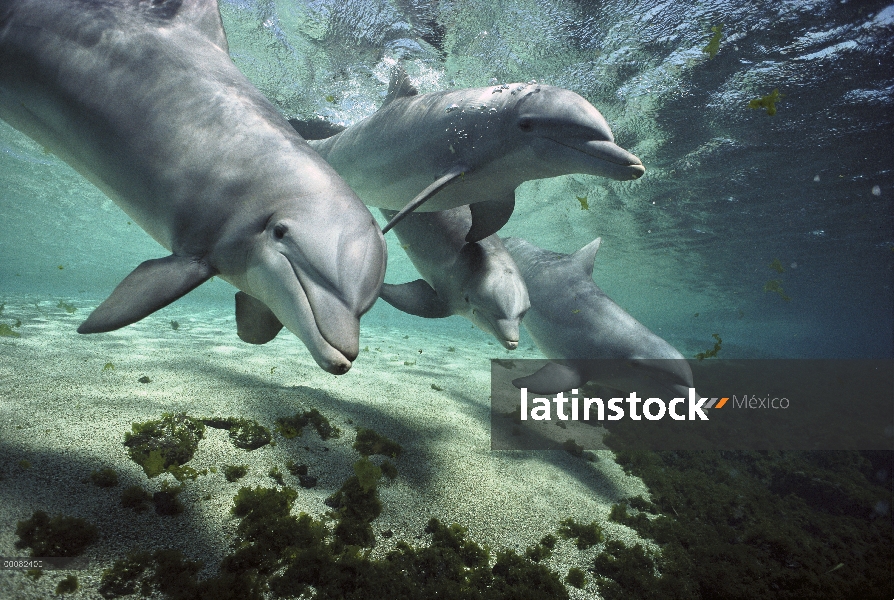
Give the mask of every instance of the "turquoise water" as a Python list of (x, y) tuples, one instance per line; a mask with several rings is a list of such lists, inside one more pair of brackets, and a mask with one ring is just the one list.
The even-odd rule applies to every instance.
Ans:
[[(517, 190), (516, 211), (500, 235), (523, 237), (544, 248), (569, 254), (601, 235), (594, 280), (627, 311), (690, 358), (712, 347), (715, 333), (722, 336), (724, 358), (894, 358), (894, 162), (891, 140), (894, 123), (894, 4), (882, 1), (608, 2), (560, 0), (374, 1), (220, 0), (233, 61), (287, 117), (317, 118), (348, 126), (376, 110), (386, 94), (391, 66), (400, 60), (421, 92), (533, 80), (579, 92), (605, 115), (619, 145), (639, 156), (647, 170), (643, 179), (623, 183), (582, 175), (528, 182)], [(7, 298), (70, 299), (94, 307), (140, 262), (168, 254), (106, 197), (63, 162), (0, 121), (0, 304)], [(232, 286), (215, 279), (182, 300), (232, 317)], [(399, 339), (420, 324), (379, 301), (360, 325), (386, 329)], [(471, 335), (479, 335), (473, 350), (483, 359), (505, 355), (458, 316), (423, 327), (456, 334), (459, 346)], [(392, 233), (386, 282), (399, 283), (418, 278)], [(869, 496), (892, 485), (883, 460), (855, 470), (869, 476), (863, 488)], [(748, 103), (777, 89), (781, 95), (772, 116)], [(703, 51), (720, 23), (724, 31), (715, 57)], [(523, 336), (520, 350), (533, 357), (530, 340)], [(889, 496), (875, 513), (891, 515)], [(825, 566), (853, 564), (854, 558), (843, 557)], [(577, 198), (587, 196), (589, 209), (583, 210)], [(861, 574), (878, 582), (879, 571)], [(294, 352), (305, 352), (296, 338)]]

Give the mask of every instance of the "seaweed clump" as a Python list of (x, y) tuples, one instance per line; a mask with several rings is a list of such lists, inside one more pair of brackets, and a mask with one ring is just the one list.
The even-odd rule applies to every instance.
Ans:
[(148, 509), (154, 497), (140, 485), (132, 485), (122, 491), (121, 502), (122, 506), (129, 508), (137, 512), (142, 512)]
[(785, 95), (780, 95), (778, 89), (774, 89), (771, 93), (755, 99), (750, 100), (748, 105), (750, 109), (758, 109), (765, 108), (767, 116), (772, 116), (776, 114), (776, 110), (775, 102)]
[(80, 555), (86, 547), (98, 540), (98, 531), (96, 527), (82, 518), (71, 517), (60, 515), (49, 517), (45, 511), (35, 511), (31, 518), (17, 523), (16, 534), (21, 539), (15, 544), (18, 549), (31, 547), (32, 556), (53, 557), (71, 557)]
[(185, 464), (192, 459), (200, 441), (203, 437), (205, 426), (199, 421), (181, 413), (177, 414), (166, 413), (160, 420), (132, 424), (132, 432), (126, 433), (124, 442), (132, 459), (141, 466), (148, 477), (153, 478), (165, 472), (172, 474), (179, 482), (187, 478), (195, 479), (200, 473)]
[(719, 25), (710, 27), (713, 34), (708, 43), (701, 51), (708, 54), (710, 59), (713, 59), (719, 51), (720, 47), (720, 43), (722, 36), (722, 31), (725, 24), (721, 24)]
[(4, 323), (0, 323), (0, 337), (8, 337), (17, 338), (21, 337), (21, 334), (13, 330), (8, 324)]
[(285, 438), (290, 439), (302, 435), (302, 429), (308, 425), (313, 426), (322, 440), (327, 440), (331, 438), (336, 438), (340, 436), (340, 432), (339, 428), (332, 425), (315, 407), (302, 413), (297, 413), (291, 417), (281, 417), (276, 420), (276, 431)]
[(227, 430), (232, 444), (238, 448), (249, 450), (255, 450), (270, 443), (272, 439), (270, 430), (256, 421), (242, 418), (229, 417), (227, 418), (212, 418), (200, 419), (204, 425), (214, 428)]
[[(659, 546), (660, 553), (610, 540), (596, 558), (592, 569), (603, 598), (612, 599), (735, 598), (746, 600), (773, 597), (785, 600), (801, 598), (890, 598), (890, 566), (894, 560), (894, 539), (890, 499), (891, 452), (672, 451), (660, 452), (624, 448), (623, 439), (612, 432), (606, 439), (626, 473), (642, 478), (650, 490), (651, 502), (638, 497), (613, 507), (611, 519), (627, 525)], [(888, 473), (884, 482), (879, 481), (879, 473)]]
[(58, 582), (55, 592), (58, 595), (76, 592), (79, 588), (79, 582), (77, 576), (73, 575), (69, 575)]
[(113, 468), (106, 468), (101, 470), (91, 472), (90, 478), (94, 485), (101, 487), (113, 487), (118, 485), (118, 474)]
[(353, 445), (354, 449), (364, 456), (377, 455), (382, 455), (391, 458), (398, 458), (402, 452), (402, 447), (397, 443), (371, 429), (359, 427), (357, 431), (357, 436)]
[(562, 600), (568, 598), (568, 593), (557, 574), (509, 550), (497, 552), (495, 564), (490, 568), (490, 550), (468, 539), (466, 528), (456, 524), (446, 525), (432, 517), (424, 531), (432, 538), (428, 545), (415, 547), (401, 541), (382, 559), (372, 559), (356, 546), (346, 545), (334, 538), (325, 520), (317, 520), (304, 513), (292, 515), (290, 511), (298, 493), (290, 488), (275, 489), (242, 487), (234, 498), (233, 514), (240, 519), (234, 551), (224, 559), (217, 576), (201, 581), (196, 578), (202, 564), (188, 560), (177, 550), (132, 553), (104, 572), (99, 592), (106, 598), (114, 598), (138, 592), (145, 596), (159, 593), (175, 600), (203, 598), (257, 600), (267, 597), (313, 597), (317, 600), (377, 598), (396, 598), (420, 600), (436, 597), (450, 599), (486, 598), (496, 600)]
[(224, 473), (225, 477), (228, 482), (234, 482), (243, 477), (247, 474), (248, 470), (248, 465), (227, 465), (224, 469)]
[(695, 358), (700, 361), (706, 358), (716, 357), (718, 353), (722, 348), (722, 339), (717, 332), (711, 335), (715, 339), (715, 343), (712, 349), (702, 352), (696, 354)]
[(559, 536), (565, 539), (574, 539), (578, 549), (585, 550), (602, 542), (604, 540), (602, 527), (595, 521), (588, 524), (577, 523), (573, 518), (567, 518), (560, 522), (560, 527), (558, 531)]

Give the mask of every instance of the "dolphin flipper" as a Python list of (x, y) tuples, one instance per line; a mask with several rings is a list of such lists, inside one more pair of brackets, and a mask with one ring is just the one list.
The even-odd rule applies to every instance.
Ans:
[(323, 119), (301, 120), (294, 118), (287, 120), (290, 124), (300, 136), (306, 140), (322, 140), (333, 136), (345, 130), (345, 126), (335, 124)]
[(436, 291), (423, 278), (409, 283), (395, 285), (384, 283), (379, 296), (400, 311), (426, 318), (444, 318), (452, 315), (453, 313), (448, 304), (438, 296)]
[(167, 257), (143, 262), (122, 281), (105, 301), (100, 304), (78, 328), (78, 333), (86, 334), (112, 331), (136, 322), (171, 303), (197, 287), (212, 277), (216, 272), (205, 262), (194, 258), (172, 255)]
[(386, 226), (382, 228), (382, 233), (385, 234), (398, 223), (408, 214), (423, 204), (447, 185), (463, 175), (468, 169), (462, 165), (456, 165), (450, 169), (447, 173), (439, 178), (423, 190), (391, 219)]
[(237, 334), (242, 341), (253, 344), (264, 344), (274, 339), (281, 329), (283, 325), (270, 309), (261, 301), (244, 292), (240, 291), (235, 294)]
[(513, 380), (512, 384), (519, 389), (528, 388), (530, 392), (538, 394), (554, 394), (583, 386), (587, 381), (587, 377), (569, 366), (554, 362), (550, 362), (532, 375)]
[(514, 190), (511, 196), (505, 199), (474, 203), (469, 205), (472, 215), (472, 225), (464, 240), (469, 243), (474, 243), (494, 234), (502, 228), (512, 215), (515, 205)]

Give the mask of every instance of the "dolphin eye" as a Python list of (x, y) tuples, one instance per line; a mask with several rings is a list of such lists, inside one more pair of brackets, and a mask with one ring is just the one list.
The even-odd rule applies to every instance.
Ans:
[(518, 121), (518, 127), (523, 131), (531, 131), (533, 128), (533, 124), (530, 118), (523, 118)]
[(273, 233), (274, 237), (278, 240), (282, 240), (288, 232), (288, 227), (284, 224), (278, 224), (273, 228)]
[(469, 297), (467, 296), (466, 295), (464, 299), (466, 303), (469, 303)]

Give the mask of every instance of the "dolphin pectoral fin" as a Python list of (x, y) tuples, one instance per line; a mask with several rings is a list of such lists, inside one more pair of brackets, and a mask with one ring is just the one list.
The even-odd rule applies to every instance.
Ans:
[(538, 394), (554, 394), (580, 387), (587, 382), (586, 377), (576, 370), (568, 366), (554, 362), (550, 362), (532, 375), (513, 380), (512, 384), (519, 389), (528, 388), (530, 392)]
[(512, 215), (515, 204), (514, 191), (511, 197), (501, 200), (496, 200), (474, 203), (470, 205), (472, 217), (472, 224), (464, 240), (469, 243), (474, 243), (494, 234), (502, 228)]
[(447, 185), (465, 173), (468, 169), (462, 165), (457, 165), (452, 168), (444, 175), (427, 187), (394, 216), (391, 219), (386, 226), (382, 228), (382, 233), (385, 234), (398, 223), (408, 214), (423, 204)]
[(164, 258), (148, 260), (142, 263), (121, 282), (107, 299), (99, 305), (79, 327), (77, 331), (84, 334), (106, 332), (115, 330), (138, 321), (178, 299), (212, 277), (216, 273), (206, 262), (189, 257), (172, 255)]
[(301, 120), (293, 118), (288, 120), (290, 124), (301, 137), (309, 141), (326, 139), (335, 135), (345, 130), (345, 126), (335, 124), (323, 119)]
[(399, 310), (411, 314), (425, 318), (444, 318), (453, 315), (448, 304), (438, 297), (437, 292), (425, 281), (420, 279), (404, 284), (383, 284), (380, 294), (381, 298)]
[(253, 344), (264, 344), (274, 339), (281, 329), (283, 325), (270, 309), (263, 302), (244, 292), (240, 291), (235, 294), (237, 334), (242, 341)]

